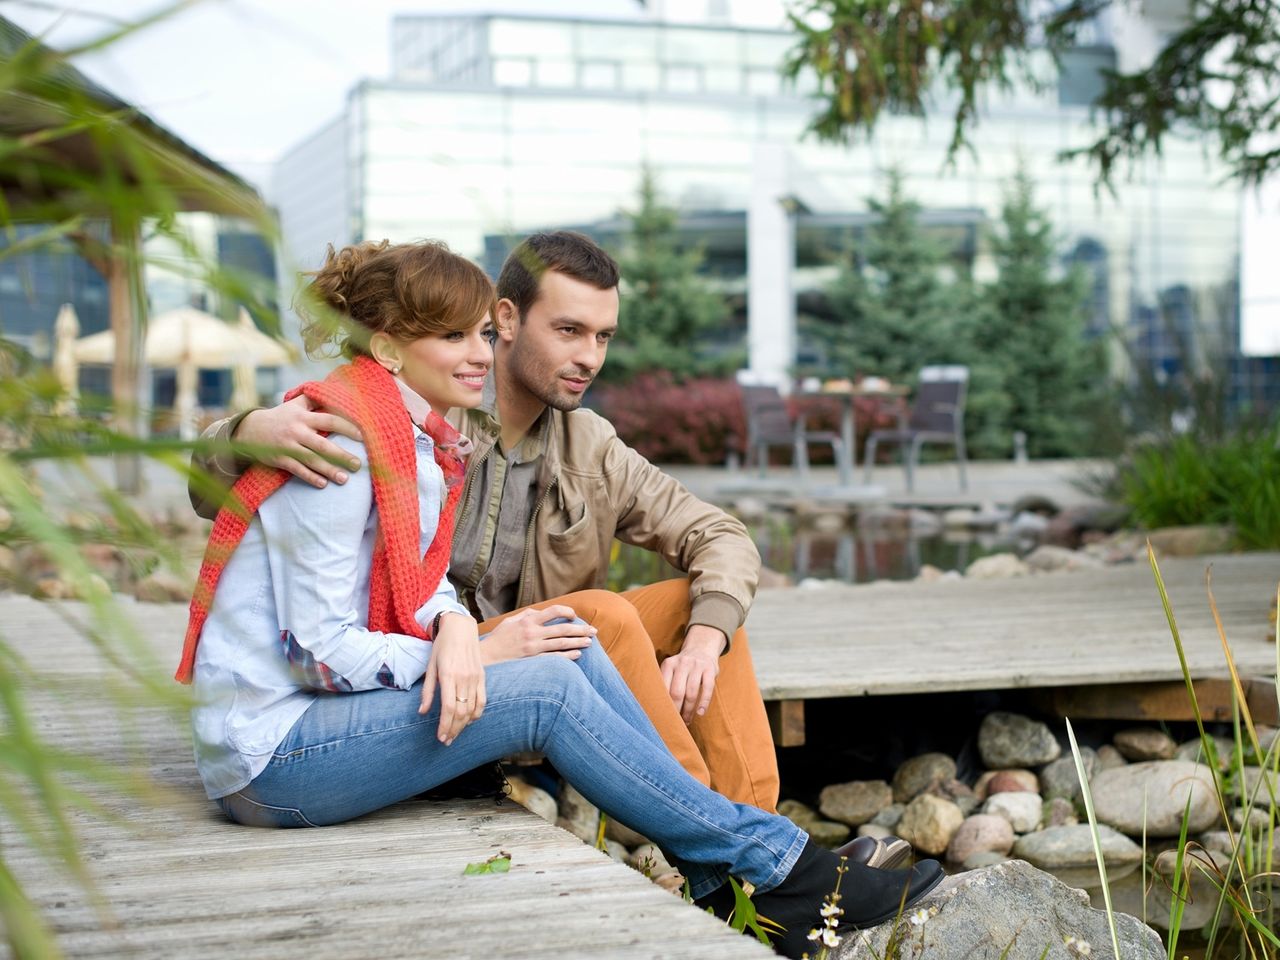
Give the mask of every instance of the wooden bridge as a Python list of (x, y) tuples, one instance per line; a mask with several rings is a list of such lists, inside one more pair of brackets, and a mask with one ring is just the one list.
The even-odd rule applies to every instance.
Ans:
[[(103, 905), (96, 907), (74, 880), (28, 848), (13, 824), (0, 820), (0, 854), (51, 921), (69, 957), (292, 959), (363, 957), (521, 958), (764, 958), (773, 954), (513, 803), (407, 803), (340, 827), (290, 831), (245, 829), (228, 824), (204, 798), (195, 775), (184, 718), (176, 712), (118, 704), (119, 671), (104, 664), (76, 627), (77, 605), (67, 605), (70, 621), (49, 605), (10, 595), (0, 599), (0, 632), (41, 669), (41, 686), (26, 692), (38, 732), (52, 744), (148, 770), (156, 786), (140, 798), (92, 785), (101, 813), (69, 809)], [(803, 702), (819, 698), (1034, 686), (1073, 711), (1112, 709), (1123, 690), (1139, 716), (1180, 707), (1166, 692), (1182, 688), (1177, 657), (1147, 566), (1004, 581), (881, 585), (763, 593), (749, 621), (760, 679), (783, 743), (803, 736)], [(1275, 646), (1266, 639), (1268, 602), (1275, 592), (1280, 555), (1257, 554), (1214, 559), (1214, 590), (1242, 674), (1261, 677), (1275, 672)], [(1205, 598), (1203, 560), (1169, 561), (1163, 567), (1193, 673), (1220, 709), (1226, 665)], [(185, 619), (183, 607), (124, 604), (150, 651), (165, 667), (175, 661)], [(463, 877), (464, 866), (500, 851), (512, 853), (511, 873), (492, 877)]]

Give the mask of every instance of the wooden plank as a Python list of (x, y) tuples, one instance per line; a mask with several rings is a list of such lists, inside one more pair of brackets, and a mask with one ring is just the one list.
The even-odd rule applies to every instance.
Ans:
[[(1184, 681), (1163, 681), (1152, 683), (1113, 684), (1046, 689), (1039, 701), (1047, 712), (1073, 719), (1112, 719), (1142, 721), (1190, 721), (1196, 718)], [(1231, 721), (1233, 714), (1233, 684), (1227, 679), (1204, 679), (1193, 681), (1197, 703), (1204, 720)], [(1269, 680), (1243, 680), (1246, 702), (1255, 723), (1276, 726), (1280, 720), (1274, 683)]]
[(781, 747), (800, 746), (805, 743), (804, 700), (768, 700), (765, 705), (774, 744)]
[[(1143, 563), (1098, 570), (1051, 574), (1001, 581), (940, 581), (760, 591), (747, 622), (757, 674), (766, 700), (1046, 687), (1178, 680), (1183, 674), (1149, 567)], [(1212, 565), (1214, 593), (1236, 663), (1244, 676), (1271, 676), (1275, 671), (1276, 647), (1267, 640), (1268, 609), (1280, 571), (1280, 553), (1252, 554), (1165, 560), (1162, 568), (1193, 678), (1227, 676), (1221, 643), (1208, 606), (1205, 584), (1206, 568)]]

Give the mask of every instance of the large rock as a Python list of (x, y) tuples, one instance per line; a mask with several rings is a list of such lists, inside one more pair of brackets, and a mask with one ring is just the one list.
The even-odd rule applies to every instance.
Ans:
[(1128, 761), (1168, 760), (1174, 757), (1177, 750), (1177, 743), (1169, 735), (1158, 729), (1151, 727), (1136, 727), (1119, 730), (1112, 738), (1115, 746)]
[[(904, 923), (888, 923), (849, 935), (834, 953), (835, 960), (870, 960), (887, 957), (909, 960), (1078, 960), (1083, 956), (1111, 957), (1111, 940), (1106, 912), (1092, 908), (1088, 895), (1025, 863), (1011, 861), (951, 877), (910, 911)], [(1157, 933), (1129, 914), (1114, 915), (1121, 956), (1127, 960), (1162, 960), (1167, 954)]]
[(1045, 724), (1018, 714), (995, 711), (983, 718), (978, 737), (978, 747), (984, 763), (989, 768), (1033, 767), (1048, 763), (1058, 758), (1062, 750), (1053, 734)]
[(1002, 817), (1008, 820), (1016, 833), (1023, 834), (1033, 831), (1040, 825), (1043, 809), (1043, 803), (1039, 794), (1025, 792), (1006, 792), (990, 795), (981, 810), (985, 814)]
[(134, 591), (135, 598), (140, 602), (163, 603), (190, 601), (192, 592), (192, 582), (170, 571), (160, 569), (141, 579), (135, 584)]
[(1037, 793), (1041, 790), (1035, 772), (1023, 769), (1012, 770), (996, 770), (988, 771), (981, 775), (974, 785), (974, 794), (982, 799), (998, 793), (1009, 792), (1024, 792)]
[[(1220, 771), (1229, 769), (1234, 758), (1235, 748), (1234, 742), (1229, 738), (1218, 736), (1210, 736), (1210, 740), (1216, 753), (1217, 764)], [(1174, 758), (1191, 762), (1207, 761), (1203, 742), (1198, 737), (1180, 744), (1175, 751)], [(1262, 743), (1263, 749), (1266, 750), (1266, 744)]]
[(834, 847), (843, 843), (849, 838), (851, 831), (848, 825), (823, 819), (816, 811), (799, 801), (788, 799), (778, 804), (778, 812), (806, 831), (815, 842), (826, 847)]
[(1030, 570), (1024, 562), (1015, 555), (1010, 553), (1002, 553), (980, 558), (969, 565), (965, 572), (966, 577), (977, 579), (1006, 579), (1022, 577), (1029, 575)]
[(884, 780), (856, 781), (826, 786), (820, 793), (819, 808), (824, 816), (836, 821), (854, 826), (868, 822), (878, 813), (894, 801), (893, 791)]
[(1146, 835), (1153, 837), (1177, 836), (1179, 832), (1184, 811), (1188, 809), (1188, 826), (1191, 833), (1204, 831), (1214, 823), (1219, 812), (1213, 775), (1208, 767), (1184, 761), (1169, 760), (1137, 763), (1098, 773), (1090, 783), (1097, 820), (1128, 834), (1140, 835), (1144, 828), (1144, 804)]
[(1050, 544), (1043, 544), (1026, 556), (1024, 562), (1032, 571), (1041, 572), (1073, 571), (1083, 569), (1095, 569), (1103, 566), (1102, 560), (1089, 554)]
[(930, 794), (921, 794), (910, 802), (896, 828), (898, 836), (907, 841), (917, 850), (932, 855), (937, 855), (944, 852), (965, 818), (963, 813), (955, 803)]
[[(1042, 794), (1046, 799), (1061, 798), (1074, 802), (1081, 794), (1079, 775), (1073, 755), (1066, 755), (1048, 764), (1040, 772), (1040, 781)], [(1080, 753), (1086, 776), (1091, 781), (1099, 766), (1098, 754), (1091, 747), (1080, 747)]]
[(551, 823), (555, 823), (558, 816), (558, 810), (556, 800), (547, 791), (529, 784), (520, 777), (508, 776), (507, 780), (510, 786), (509, 796), (512, 800)]
[[(1079, 824), (1074, 826), (1053, 827), (1017, 838), (1013, 848), (1013, 855), (1044, 869), (1056, 869), (1097, 865), (1091, 831), (1089, 824)], [(1109, 866), (1141, 862), (1142, 849), (1128, 837), (1105, 825), (1099, 823), (1098, 830), (1104, 860)]]
[(559, 817), (556, 823), (588, 844), (595, 844), (599, 830), (600, 811), (570, 784), (564, 783), (562, 788), (559, 800)]
[(1003, 856), (1009, 853), (1015, 840), (1014, 831), (1009, 821), (1004, 817), (985, 814), (976, 814), (966, 818), (953, 836), (947, 848), (947, 859), (952, 862), (967, 862), (976, 853), (993, 852)]
[(904, 762), (894, 774), (892, 786), (893, 800), (900, 803), (905, 803), (926, 791), (939, 786), (955, 778), (957, 770), (955, 761), (949, 755), (934, 752), (919, 755)]
[(1202, 525), (1190, 526), (1168, 527), (1148, 532), (1147, 538), (1158, 555), (1163, 556), (1183, 557), (1231, 551), (1235, 542), (1235, 534), (1233, 528), (1226, 526)]

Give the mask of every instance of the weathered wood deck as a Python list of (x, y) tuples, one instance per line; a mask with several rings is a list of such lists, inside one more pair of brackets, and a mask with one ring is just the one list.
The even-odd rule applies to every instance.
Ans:
[[(37, 728), (54, 743), (116, 760), (131, 746), (166, 794), (149, 804), (94, 792), (115, 821), (73, 811), (93, 874), (119, 926), (105, 930), (74, 883), (26, 850), (10, 825), (0, 821), (4, 857), (54, 922), (69, 956), (308, 958), (367, 956), (466, 958), (517, 957), (767, 957), (770, 953), (512, 803), (406, 804), (340, 827), (300, 831), (251, 830), (230, 825), (202, 797), (182, 719), (152, 709), (114, 712), (103, 695), (114, 675), (52, 607), (21, 597), (0, 597), (0, 630), (57, 682), (57, 689), (30, 690)], [(1175, 682), (1182, 675), (1149, 568), (1136, 566), (1006, 581), (915, 583), (762, 592), (748, 623), (765, 698), (802, 715), (804, 699), (1023, 687), (1116, 690), (1115, 684)], [(1268, 604), (1280, 575), (1280, 554), (1254, 554), (1213, 558), (1215, 595), (1238, 666), (1245, 676), (1274, 674), (1276, 647), (1266, 639)], [(1165, 561), (1162, 566), (1194, 677), (1225, 677), (1223, 653), (1207, 607), (1203, 582), (1207, 559)], [(185, 616), (183, 607), (123, 604), (163, 665), (175, 662)], [(464, 864), (484, 859), (500, 848), (515, 855), (510, 875), (463, 878)]]
[[(638, 874), (511, 802), (406, 803), (348, 824), (311, 830), (261, 830), (233, 826), (207, 801), (195, 775), (185, 718), (154, 708), (117, 710), (104, 695), (114, 675), (50, 606), (18, 597), (0, 597), (0, 631), (49, 676), (57, 689), (28, 690), (36, 729), (54, 745), (121, 762), (132, 753), (159, 786), (149, 803), (90, 787), (108, 817), (69, 811), (83, 844), (87, 864), (116, 927), (104, 926), (76, 882), (33, 853), (0, 815), (0, 852), (53, 924), (67, 956), (152, 960), (235, 957), (239, 960), (350, 960), (354, 958), (579, 958), (767, 958), (772, 952), (668, 894)], [(182, 607), (137, 605), (124, 603), (164, 666), (175, 663), (185, 617)], [(512, 869), (503, 876), (464, 877), (465, 864), (486, 859), (501, 849), (512, 853)], [(0, 922), (0, 958), (7, 955)]]
[[(1139, 563), (1091, 571), (1062, 572), (1015, 579), (834, 585), (808, 590), (764, 590), (757, 598), (747, 622), (758, 678), (778, 724), (802, 736), (799, 703), (818, 698), (1041, 687), (1054, 698), (1073, 688), (1098, 687), (1111, 699), (1136, 685), (1182, 684), (1178, 657), (1149, 565)], [(1237, 667), (1243, 677), (1275, 675), (1276, 645), (1268, 640), (1268, 611), (1280, 577), (1280, 553), (1251, 554), (1162, 560), (1161, 567), (1193, 678), (1227, 678), (1226, 662), (1205, 590), (1205, 570), (1212, 564), (1213, 591)], [(1075, 699), (1077, 710), (1087, 709), (1082, 698)]]

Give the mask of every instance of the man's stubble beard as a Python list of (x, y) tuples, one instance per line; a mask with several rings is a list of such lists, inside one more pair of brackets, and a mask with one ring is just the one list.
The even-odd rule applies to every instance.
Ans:
[[(557, 387), (562, 371), (557, 371), (547, 374), (533, 361), (526, 357), (526, 351), (522, 351), (517, 340), (511, 347), (507, 365), (508, 376), (521, 388), (546, 406), (562, 412), (572, 412), (581, 406), (585, 393), (576, 395), (561, 392)], [(574, 370), (580, 376), (593, 379), (593, 375)]]

